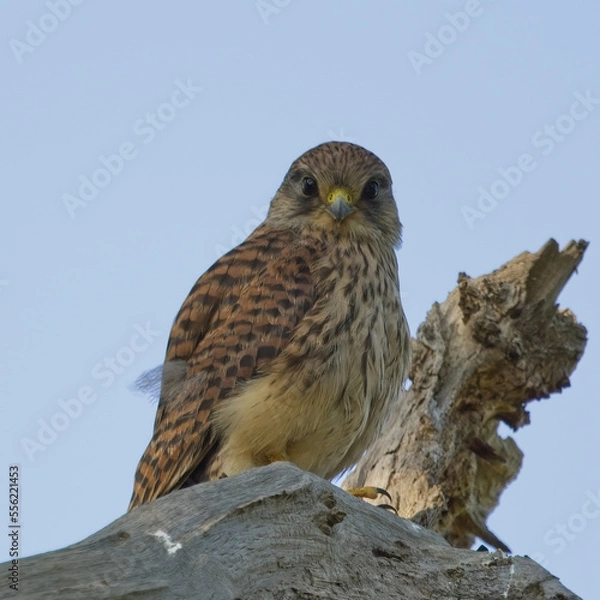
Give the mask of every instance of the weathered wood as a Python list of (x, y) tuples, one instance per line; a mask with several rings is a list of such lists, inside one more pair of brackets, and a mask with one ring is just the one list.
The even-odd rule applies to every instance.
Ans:
[(486, 526), (486, 519), (498, 503), (501, 492), (519, 473), (523, 455), (512, 438), (502, 439), (497, 432), (499, 423), (504, 422), (515, 430), (530, 422), (525, 404), (534, 399), (545, 398), (569, 385), (569, 377), (583, 353), (586, 342), (586, 330), (569, 310), (560, 309), (555, 305), (558, 294), (583, 258), (587, 242), (571, 242), (561, 251), (553, 239), (535, 254), (524, 252), (493, 273), (475, 279), (459, 274), (458, 286), (443, 303), (433, 305), (413, 342), (412, 386), (402, 400), (380, 439), (366, 454), (344, 484), (346, 488), (367, 485), (383, 487), (391, 493), (399, 514), (439, 532), (456, 547), (470, 547), (477, 536), (498, 548), (508, 549)]
[(559, 581), (530, 559), (452, 548), (441, 536), (379, 508), (372, 507), (323, 480), (284, 462), (176, 492), (132, 511), (84, 541), (66, 548), (20, 561), (20, 595), (2, 586), (0, 598), (22, 597), (29, 600), (198, 599), (206, 600), (279, 599), (327, 599), (362, 600), (380, 598), (488, 600), (576, 600), (576, 596), (564, 588)]

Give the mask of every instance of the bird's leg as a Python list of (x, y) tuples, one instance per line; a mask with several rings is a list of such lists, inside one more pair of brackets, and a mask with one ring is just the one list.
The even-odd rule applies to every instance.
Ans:
[(391, 495), (384, 489), (378, 487), (370, 486), (364, 486), (366, 487), (354, 488), (347, 490), (347, 492), (356, 497), (362, 498), (375, 499), (380, 495), (383, 495), (389, 498), (390, 502), (392, 499)]
[[(350, 489), (346, 491), (352, 495), (359, 498), (377, 499), (379, 495), (384, 495), (392, 501), (391, 495), (384, 489), (379, 487), (369, 486), (363, 487)], [(378, 507), (397, 512), (394, 506), (390, 504), (379, 504)]]

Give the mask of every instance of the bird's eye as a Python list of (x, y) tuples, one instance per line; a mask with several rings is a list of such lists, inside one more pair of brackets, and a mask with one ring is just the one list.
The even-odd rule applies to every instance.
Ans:
[(372, 200), (378, 196), (379, 190), (379, 183), (374, 180), (370, 180), (365, 186), (363, 190), (362, 197), (368, 200)]
[(318, 189), (317, 182), (313, 178), (309, 177), (304, 177), (301, 184), (301, 189), (303, 194), (308, 197), (314, 196), (318, 193)]

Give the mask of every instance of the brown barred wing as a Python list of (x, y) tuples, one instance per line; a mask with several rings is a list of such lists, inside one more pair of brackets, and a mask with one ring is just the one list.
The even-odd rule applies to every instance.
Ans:
[(237, 393), (243, 383), (267, 373), (271, 363), (285, 348), (299, 322), (315, 302), (312, 267), (320, 249), (302, 240), (290, 230), (274, 230), (262, 225), (243, 243), (217, 261), (196, 283), (178, 313), (170, 335), (162, 378), (161, 397), (157, 413), (153, 437), (139, 463), (135, 477), (133, 494), (129, 509), (148, 502), (184, 485), (190, 476), (193, 482), (210, 479), (218, 467), (220, 440), (211, 418), (220, 404)]

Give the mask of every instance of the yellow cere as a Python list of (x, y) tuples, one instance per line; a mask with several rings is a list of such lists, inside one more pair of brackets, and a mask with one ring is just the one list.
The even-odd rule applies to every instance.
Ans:
[(328, 196), (328, 203), (332, 204), (337, 197), (342, 197), (348, 204), (352, 204), (352, 197), (350, 193), (347, 189), (337, 187), (332, 189)]

